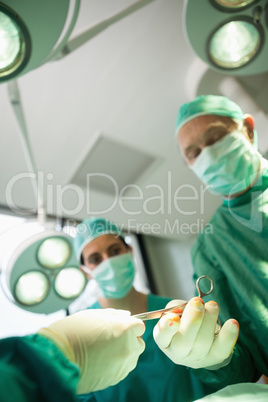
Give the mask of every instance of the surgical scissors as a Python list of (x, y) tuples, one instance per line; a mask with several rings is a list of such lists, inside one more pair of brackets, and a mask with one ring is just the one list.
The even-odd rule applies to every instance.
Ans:
[[(181, 316), (185, 307), (188, 303), (189, 302), (184, 302), (186, 303), (179, 304), (172, 307), (167, 308), (139, 314), (134, 315), (134, 317), (138, 318), (144, 321), (148, 320), (157, 319), (161, 318), (165, 313), (169, 312), (173, 312), (178, 314)], [(208, 276), (207, 275), (203, 275), (198, 278), (196, 282), (197, 292), (198, 290), (198, 296), (201, 298), (208, 295), (213, 291), (214, 287), (214, 283), (212, 279)], [(210, 283), (210, 288), (207, 292), (203, 292), (200, 287), (200, 282), (206, 278)], [(218, 318), (218, 325), (221, 329), (221, 323)]]

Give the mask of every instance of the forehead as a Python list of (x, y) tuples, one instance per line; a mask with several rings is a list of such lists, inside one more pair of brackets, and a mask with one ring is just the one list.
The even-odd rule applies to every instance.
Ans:
[(87, 244), (83, 250), (83, 254), (90, 255), (88, 254), (96, 253), (104, 251), (112, 245), (115, 244), (120, 243), (118, 244), (122, 243), (122, 239), (117, 236), (112, 234), (104, 234), (91, 241), (89, 244)]
[(232, 118), (226, 116), (210, 115), (199, 116), (194, 118), (188, 122), (183, 126), (181, 128), (178, 133), (177, 138), (178, 145), (183, 148), (190, 143), (202, 137), (204, 134), (210, 127), (219, 125), (223, 126), (227, 126), (233, 122)]

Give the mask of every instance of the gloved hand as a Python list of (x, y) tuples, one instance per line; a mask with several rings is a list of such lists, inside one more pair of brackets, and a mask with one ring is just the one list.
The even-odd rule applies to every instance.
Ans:
[(130, 316), (130, 311), (109, 309), (97, 310), (92, 309), (79, 312), (58, 321), (45, 328), (38, 331), (39, 334), (50, 339), (59, 347), (69, 360), (75, 363), (79, 366), (81, 375), (77, 390), (77, 394), (87, 393), (98, 390), (104, 389), (119, 382), (127, 376), (129, 372), (135, 368), (140, 354), (144, 351), (145, 347), (144, 341), (140, 338), (143, 334), (145, 329), (144, 323), (140, 320)]
[[(176, 313), (167, 313), (160, 319), (154, 329), (153, 335), (156, 342), (159, 347), (174, 363), (194, 368), (202, 368), (217, 369), (229, 363), (233, 349), (238, 337), (239, 329), (239, 325), (237, 321), (233, 319), (227, 320), (215, 337), (215, 330), (217, 327), (217, 322), (219, 310), (218, 304), (211, 300), (205, 304), (201, 298), (195, 297), (190, 300), (186, 306), (181, 318)], [(181, 300), (173, 300), (165, 307), (167, 307), (185, 302)]]

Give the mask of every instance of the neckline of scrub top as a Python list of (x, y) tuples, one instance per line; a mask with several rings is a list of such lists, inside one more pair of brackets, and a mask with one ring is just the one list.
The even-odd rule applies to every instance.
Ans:
[(266, 166), (262, 169), (262, 174), (260, 174), (257, 181), (252, 188), (251, 188), (245, 193), (238, 197), (231, 199), (223, 199), (223, 205), (228, 207), (232, 207), (242, 205), (251, 201), (252, 193), (253, 192), (263, 191), (268, 188), (268, 170)]

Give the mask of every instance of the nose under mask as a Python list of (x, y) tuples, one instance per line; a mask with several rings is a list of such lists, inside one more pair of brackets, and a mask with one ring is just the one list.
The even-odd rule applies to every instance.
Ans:
[(222, 139), (210, 146), (205, 147), (195, 161), (191, 168), (195, 173), (207, 186), (210, 192), (226, 196), (237, 194), (244, 191), (252, 185), (258, 176), (261, 160), (261, 156), (257, 150), (252, 146), (241, 131), (237, 130), (225, 135)]
[(90, 270), (87, 268), (88, 273), (95, 279), (99, 286), (104, 296), (108, 298), (121, 298), (127, 295), (131, 289), (134, 281), (135, 272), (135, 268), (132, 256), (130, 253), (125, 253), (105, 260), (100, 263), (94, 270)]

